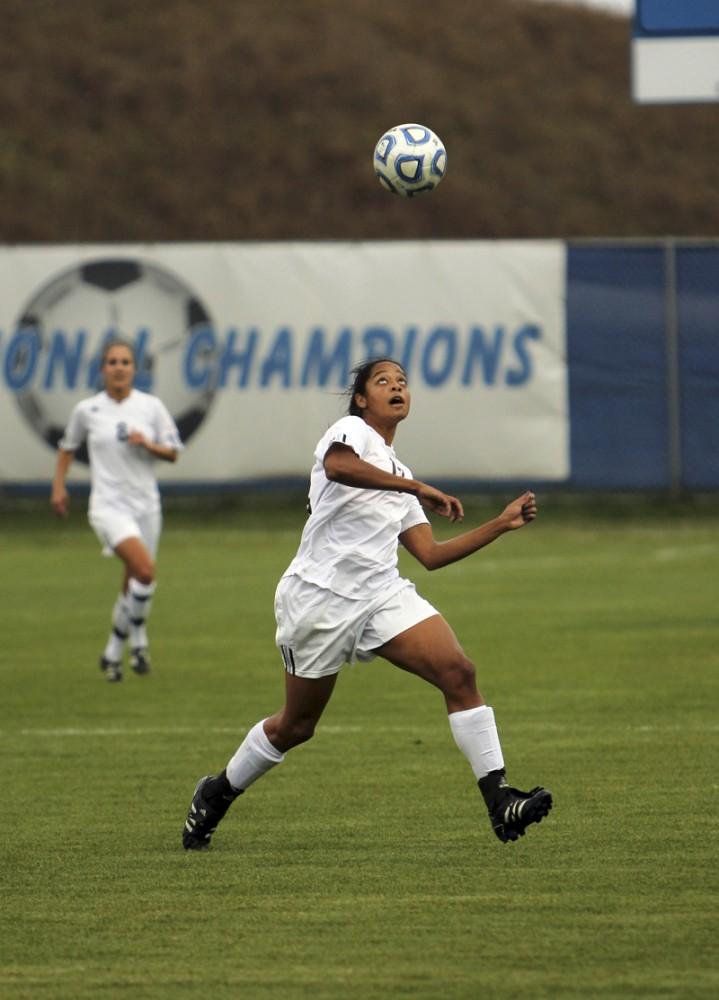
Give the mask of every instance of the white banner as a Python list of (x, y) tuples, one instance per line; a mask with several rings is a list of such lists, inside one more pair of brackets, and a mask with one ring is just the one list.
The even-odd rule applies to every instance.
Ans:
[[(406, 367), (413, 398), (411, 415), (398, 430), (395, 450), (417, 476), (440, 484), (446, 480), (563, 480), (569, 476), (568, 388), (565, 343), (565, 250), (563, 242), (427, 242), (102, 245), (0, 248), (0, 481), (9, 484), (47, 483), (53, 474), (53, 451), (74, 403), (96, 391), (99, 351), (106, 338), (118, 332), (134, 341), (138, 357), (138, 387), (158, 394), (178, 422), (187, 448), (177, 466), (158, 465), (161, 480), (183, 483), (241, 483), (269, 479), (306, 478), (315, 444), (328, 425), (346, 411), (350, 368), (372, 354), (391, 355)], [(76, 461), (70, 480), (87, 480), (87, 469)]]

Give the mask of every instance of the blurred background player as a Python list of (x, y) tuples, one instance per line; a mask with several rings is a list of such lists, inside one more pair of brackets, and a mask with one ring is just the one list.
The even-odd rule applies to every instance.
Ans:
[(120, 339), (112, 339), (104, 349), (101, 361), (103, 391), (75, 405), (60, 443), (51, 495), (51, 506), (61, 518), (69, 515), (69, 498), (65, 481), (76, 450), (87, 441), (91, 475), (88, 518), (103, 546), (104, 555), (114, 553), (123, 563), (122, 586), (112, 611), (112, 627), (99, 664), (109, 682), (121, 681), (124, 644), (129, 638), (131, 669), (142, 676), (151, 671), (146, 624), (155, 590), (155, 560), (162, 524), (161, 504), (155, 469), (155, 460), (175, 462), (183, 447), (176, 425), (163, 403), (156, 397), (133, 388), (136, 364), (132, 345)]
[(204, 849), (232, 801), (284, 757), (285, 752), (310, 739), (333, 691), (342, 664), (379, 656), (438, 687), (444, 698), (454, 739), (467, 758), (485, 800), (493, 830), (502, 842), (516, 841), (530, 824), (541, 822), (552, 807), (552, 794), (540, 786), (524, 793), (508, 785), (494, 714), (477, 689), (474, 668), (444, 617), (398, 573), (398, 541), (427, 569), (436, 569), (462, 559), (501, 536), (536, 519), (535, 495), (526, 491), (493, 520), (441, 543), (436, 541), (423, 507), (456, 522), (464, 517), (461, 501), (417, 480), (398, 459), (392, 446), (398, 424), (409, 415), (410, 394), (404, 369), (394, 360), (377, 358), (358, 367), (350, 396), (349, 414), (332, 425), (316, 446), (310, 486), (309, 515), (297, 554), (280, 581), (275, 596), (276, 638), (285, 666), (285, 704), (280, 711), (255, 725), (219, 776), (207, 776), (198, 782), (182, 833), (185, 849)]

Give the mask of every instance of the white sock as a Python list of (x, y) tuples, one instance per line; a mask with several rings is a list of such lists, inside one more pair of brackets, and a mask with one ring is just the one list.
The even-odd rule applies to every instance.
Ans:
[(262, 720), (255, 725), (247, 734), (244, 740), (226, 766), (227, 777), (232, 787), (237, 791), (244, 790), (272, 768), (283, 761), (285, 755), (281, 753), (274, 747), (265, 734)]
[(456, 744), (467, 758), (477, 780), (486, 776), (489, 772), (503, 768), (504, 762), (497, 729), (492, 708), (486, 705), (475, 708), (449, 714), (449, 721)]
[(143, 584), (133, 578), (129, 582), (129, 586), (127, 598), (129, 607), (130, 629), (130, 645), (132, 649), (146, 648), (148, 644), (146, 622), (150, 612), (152, 603), (152, 597), (157, 586), (154, 582), (150, 584)]
[(103, 655), (105, 659), (118, 663), (122, 658), (124, 646), (129, 634), (129, 609), (126, 594), (120, 593), (117, 598), (114, 605), (111, 618), (112, 626)]

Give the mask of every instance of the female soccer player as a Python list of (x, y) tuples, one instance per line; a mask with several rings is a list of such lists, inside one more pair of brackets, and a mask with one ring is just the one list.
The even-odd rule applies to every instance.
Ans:
[(398, 540), (425, 567), (433, 570), (464, 558), (498, 538), (536, 519), (536, 497), (529, 491), (510, 503), (497, 518), (447, 541), (436, 541), (423, 508), (457, 522), (464, 516), (460, 500), (414, 478), (397, 457), (392, 446), (398, 425), (409, 414), (410, 394), (404, 369), (392, 359), (375, 359), (356, 368), (348, 415), (333, 424), (317, 445), (310, 483), (309, 515), (297, 553), (279, 583), (275, 596), (276, 641), (284, 661), (286, 700), (279, 712), (255, 724), (221, 773), (198, 781), (182, 834), (185, 849), (205, 849), (232, 801), (283, 759), (287, 751), (310, 739), (331, 695), (342, 664), (379, 656), (435, 685), (444, 697), (454, 739), (468, 760), (483, 795), (495, 833), (502, 842), (513, 841), (548, 814), (552, 804), (551, 792), (539, 787), (523, 793), (508, 785), (493, 710), (485, 704), (475, 682), (475, 671), (446, 620), (397, 571)]
[(51, 496), (52, 509), (64, 519), (69, 513), (69, 496), (64, 482), (76, 450), (87, 440), (91, 471), (91, 487), (88, 518), (103, 546), (103, 554), (115, 553), (123, 562), (123, 582), (112, 612), (112, 628), (99, 665), (108, 682), (122, 681), (122, 659), (125, 642), (129, 637), (131, 669), (141, 676), (150, 672), (146, 624), (155, 588), (155, 557), (161, 530), (161, 502), (154, 466), (155, 458), (174, 463), (183, 447), (176, 425), (164, 405), (158, 398), (133, 388), (136, 366), (132, 345), (115, 338), (104, 349), (101, 362), (104, 390), (76, 405), (60, 442)]

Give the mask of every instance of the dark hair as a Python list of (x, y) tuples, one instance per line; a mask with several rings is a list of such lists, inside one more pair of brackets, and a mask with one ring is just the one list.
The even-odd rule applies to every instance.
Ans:
[(353, 378), (352, 386), (346, 391), (349, 398), (348, 414), (361, 417), (363, 412), (356, 402), (355, 398), (357, 394), (365, 395), (367, 383), (374, 367), (379, 363), (388, 362), (396, 365), (404, 372), (404, 368), (394, 357), (371, 357), (355, 367), (350, 374)]
[(122, 337), (114, 336), (103, 345), (100, 363), (101, 369), (105, 365), (109, 351), (116, 347), (122, 347), (127, 349), (131, 355), (133, 363), (136, 367), (136, 358), (134, 346), (130, 341)]

